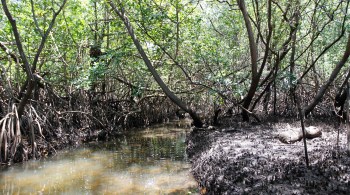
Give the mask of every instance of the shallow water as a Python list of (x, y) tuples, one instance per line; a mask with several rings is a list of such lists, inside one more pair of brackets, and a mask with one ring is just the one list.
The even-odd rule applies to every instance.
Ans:
[(37, 161), (32, 161), (0, 170), (0, 194), (191, 194), (196, 193), (196, 183), (190, 174), (189, 170), (190, 166), (185, 155), (185, 134), (186, 129), (181, 127), (181, 122), (173, 122), (168, 124), (157, 126), (139, 131), (135, 131), (122, 136), (118, 140), (113, 143), (95, 143), (84, 146), (78, 149), (74, 149), (60, 152), (58, 155), (49, 159)]

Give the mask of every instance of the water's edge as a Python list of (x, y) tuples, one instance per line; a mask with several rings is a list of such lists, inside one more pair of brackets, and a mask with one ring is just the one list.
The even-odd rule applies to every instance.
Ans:
[(51, 158), (36, 161), (32, 161), (0, 169), (0, 194), (27, 194), (34, 193), (55, 194), (59, 193), (70, 194), (191, 194), (196, 193), (197, 189), (197, 185), (190, 173), (190, 165), (185, 154), (185, 140), (188, 129), (184, 128), (180, 121), (175, 121), (170, 123), (151, 127), (141, 130), (131, 132), (121, 136), (115, 142), (101, 143), (90, 143), (76, 149), (68, 149)]

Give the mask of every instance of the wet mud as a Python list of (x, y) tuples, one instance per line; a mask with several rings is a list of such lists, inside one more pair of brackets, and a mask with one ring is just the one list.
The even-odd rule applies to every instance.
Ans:
[(345, 148), (346, 144), (346, 134), (345, 129), (341, 128), (339, 138), (339, 146), (337, 146), (337, 134), (338, 130), (331, 125), (321, 124), (311, 124), (322, 129), (322, 137), (307, 140), (308, 152), (310, 164), (309, 169), (305, 164), (304, 146), (302, 141), (291, 144), (284, 144), (277, 139), (277, 134), (285, 129), (290, 125), (297, 127), (300, 124), (296, 123), (268, 123), (260, 125), (255, 125), (240, 123), (232, 124), (228, 127), (217, 128), (213, 130), (195, 130), (190, 133), (187, 138), (187, 151), (192, 167), (192, 173), (199, 184), (201, 193), (204, 194), (350, 194), (350, 157), (346, 152)]

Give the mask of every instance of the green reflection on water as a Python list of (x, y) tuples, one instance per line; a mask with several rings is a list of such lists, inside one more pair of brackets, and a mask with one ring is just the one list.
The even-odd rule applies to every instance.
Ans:
[(48, 160), (37, 161), (33, 161), (10, 167), (0, 172), (0, 194), (183, 194), (196, 193), (196, 184), (189, 172), (190, 165), (186, 162), (185, 151), (185, 129), (177, 127), (175, 122), (170, 124), (158, 126), (139, 131), (132, 132), (120, 137), (119, 140), (113, 143), (94, 143), (81, 148), (62, 152), (58, 155)]

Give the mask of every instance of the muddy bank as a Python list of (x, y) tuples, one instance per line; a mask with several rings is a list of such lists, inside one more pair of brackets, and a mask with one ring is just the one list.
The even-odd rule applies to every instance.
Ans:
[(192, 173), (199, 184), (201, 188), (201, 193), (206, 194), (350, 194), (350, 157), (346, 154), (345, 149), (346, 137), (345, 130), (341, 128), (340, 141), (340, 148), (336, 147), (337, 139), (337, 130), (331, 125), (318, 123), (319, 127), (322, 128), (322, 137), (307, 140), (309, 154), (310, 166), (309, 170), (305, 165), (303, 143), (299, 142), (292, 144), (282, 144), (276, 137), (276, 133), (285, 129), (288, 125), (295, 126), (300, 124), (296, 122), (292, 123), (268, 123), (261, 125), (253, 125), (241, 123), (232, 124), (228, 127), (202, 131), (192, 131), (187, 138), (187, 151), (192, 167)]

